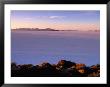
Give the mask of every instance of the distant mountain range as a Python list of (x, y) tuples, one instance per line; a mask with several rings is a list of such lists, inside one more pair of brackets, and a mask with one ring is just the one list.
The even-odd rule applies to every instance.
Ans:
[[(39, 28), (18, 28), (14, 29), (11, 30), (15, 31), (81, 31), (79, 30), (68, 30), (70, 29), (66, 30), (60, 30), (48, 28), (41, 29)], [(99, 32), (101, 30), (86, 30), (88, 31)]]
[(26, 30), (31, 31), (60, 31), (58, 30), (57, 30), (49, 28), (42, 29), (36, 28), (17, 28), (15, 29), (11, 29), (14, 30), (21, 30), (25, 31), (23, 30), (28, 31)]
[(27, 31), (79, 31), (77, 30), (59, 30), (48, 28), (43, 29), (37, 28), (15, 28), (17, 29), (11, 29), (14, 30), (20, 31), (18, 30), (22, 31), (20, 30)]

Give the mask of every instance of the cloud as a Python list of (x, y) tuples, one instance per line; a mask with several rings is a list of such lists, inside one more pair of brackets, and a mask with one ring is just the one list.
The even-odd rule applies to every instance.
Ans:
[(64, 18), (66, 16), (49, 16), (50, 19), (55, 19)]

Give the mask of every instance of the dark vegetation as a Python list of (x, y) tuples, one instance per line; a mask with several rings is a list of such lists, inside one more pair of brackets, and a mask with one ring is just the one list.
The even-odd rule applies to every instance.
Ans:
[(74, 62), (63, 60), (60, 61), (56, 64), (43, 63), (39, 65), (26, 64), (22, 65), (18, 65), (15, 63), (11, 63), (11, 76), (14, 77), (99, 77), (100, 75), (100, 66), (99, 64), (90, 66), (89, 67), (84, 64), (79, 64)]

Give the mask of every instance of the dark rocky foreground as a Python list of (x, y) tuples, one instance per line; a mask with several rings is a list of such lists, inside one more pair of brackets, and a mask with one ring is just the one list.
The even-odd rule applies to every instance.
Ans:
[(84, 64), (79, 64), (74, 62), (63, 60), (62, 60), (57, 63), (59, 64), (55, 64), (43, 63), (39, 65), (26, 64), (22, 65), (18, 65), (15, 63), (11, 63), (11, 76), (14, 77), (99, 77), (100, 75), (100, 66), (99, 64), (91, 66), (89, 66), (89, 67)]

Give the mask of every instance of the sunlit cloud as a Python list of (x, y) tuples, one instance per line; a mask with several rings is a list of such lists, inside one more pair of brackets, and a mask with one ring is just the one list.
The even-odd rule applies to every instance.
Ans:
[(65, 18), (65, 16), (49, 16), (50, 19), (54, 19)]

